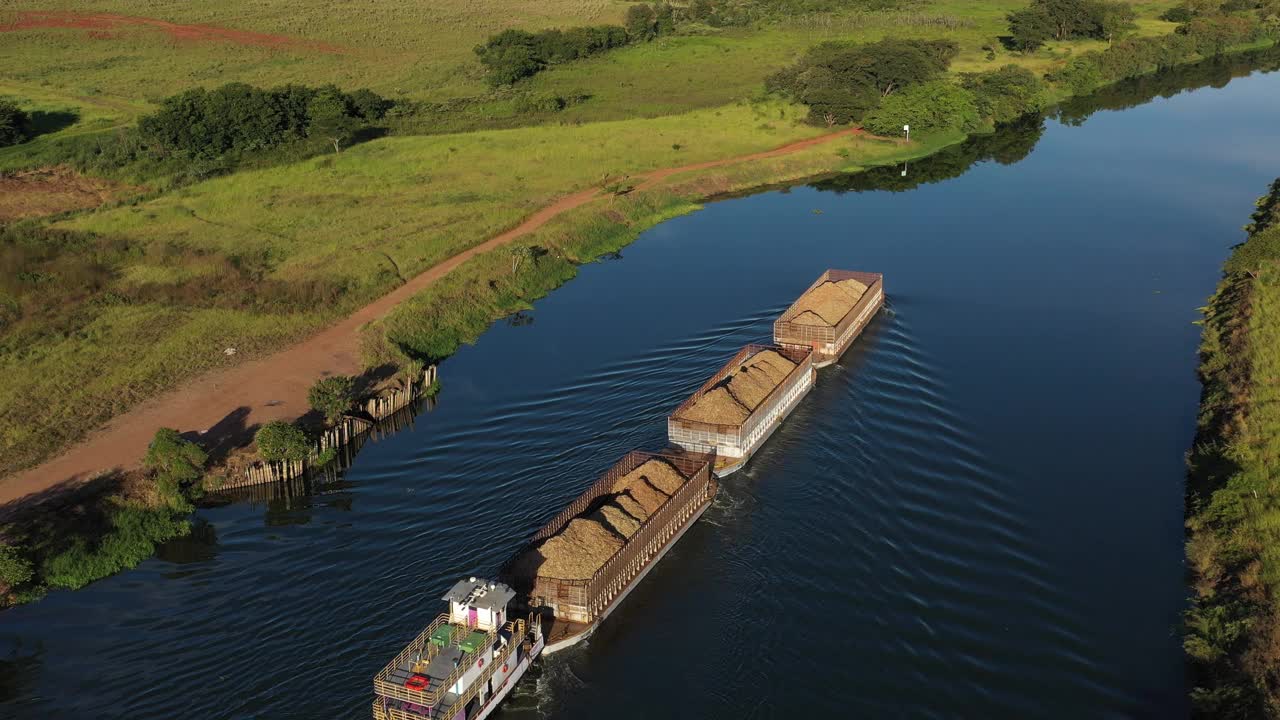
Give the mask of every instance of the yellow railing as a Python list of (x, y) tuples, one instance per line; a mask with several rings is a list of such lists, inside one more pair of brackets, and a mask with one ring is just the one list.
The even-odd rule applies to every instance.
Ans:
[[(438, 715), (444, 718), (452, 718), (480, 691), (499, 665), (506, 662), (523, 641), (525, 634), (525, 622), (522, 620), (508, 621), (504, 627), (510, 632), (511, 639), (498, 655), (493, 658), (488, 667), (448, 709)], [(467, 665), (459, 665), (460, 670), (471, 666)]]
[[(399, 654), (375, 676), (374, 691), (378, 695), (429, 707), (433, 706), (443, 697), (443, 693), (457, 681), (470, 662), (474, 662), (482, 651), (491, 646), (495, 632), (489, 631), (482, 646), (466, 656), (455, 670), (440, 685), (424, 691), (411, 690), (389, 679), (392, 673), (408, 662), (415, 651), (421, 652), (424, 661), (428, 662), (440, 652), (429, 640), (434, 631), (445, 624), (452, 624), (450, 640), (452, 645), (459, 642), (474, 629), (451, 623), (448, 614), (441, 614), (434, 620)], [(420, 668), (409, 667), (411, 671), (420, 671)]]

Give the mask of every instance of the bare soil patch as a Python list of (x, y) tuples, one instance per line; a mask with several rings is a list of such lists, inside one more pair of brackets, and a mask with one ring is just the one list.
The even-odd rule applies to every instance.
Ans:
[(343, 53), (345, 49), (332, 44), (287, 36), (197, 24), (179, 24), (152, 18), (101, 13), (81, 13), (65, 11), (24, 11), (19, 13), (16, 21), (7, 25), (0, 25), (0, 33), (37, 29), (85, 30), (88, 37), (101, 41), (115, 39), (115, 31), (132, 27), (150, 28), (164, 33), (174, 40), (182, 42), (222, 42), (245, 46), (285, 49), (301, 49), (324, 53)]
[(135, 188), (81, 175), (65, 165), (0, 175), (0, 223), (54, 214), (65, 211), (95, 207), (122, 196)]

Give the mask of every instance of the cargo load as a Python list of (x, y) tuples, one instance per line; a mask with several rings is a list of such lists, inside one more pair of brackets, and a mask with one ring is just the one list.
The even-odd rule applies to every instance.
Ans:
[(633, 451), (605, 472), (594, 484), (535, 535), (525, 548), (502, 569), (501, 577), (528, 598), (529, 608), (542, 613), (548, 624), (548, 649), (549, 653), (586, 635), (601, 621), (712, 501), (717, 487), (712, 471), (714, 454), (656, 453)]
[(779, 346), (749, 345), (740, 351), (715, 375), (668, 417), (668, 437), (671, 444), (691, 452), (715, 452), (720, 460), (716, 471), (722, 475), (736, 470), (766, 439), (812, 386), (814, 378), (811, 350), (807, 347), (793, 348)]
[(862, 331), (884, 302), (883, 279), (882, 274), (837, 270), (826, 270), (774, 323), (774, 342), (782, 347), (812, 349), (814, 366), (819, 368), (830, 364), (840, 357)]

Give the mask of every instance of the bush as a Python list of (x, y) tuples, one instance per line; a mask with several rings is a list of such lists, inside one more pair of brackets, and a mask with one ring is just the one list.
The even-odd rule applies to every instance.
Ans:
[(176, 430), (162, 427), (157, 432), (144, 457), (144, 466), (152, 471), (162, 502), (176, 510), (190, 509), (185, 497), (191, 488), (196, 487), (203, 474), (208, 455), (195, 443), (182, 438)]
[(30, 581), (34, 575), (31, 563), (20, 554), (18, 548), (8, 545), (0, 544), (0, 594), (10, 591), (23, 585)]
[(1009, 122), (1027, 114), (1042, 111), (1048, 104), (1047, 88), (1042, 80), (1029, 70), (1015, 65), (1006, 65), (994, 71), (982, 73), (967, 73), (961, 76), (961, 86), (973, 93), (980, 116), (993, 122), (1002, 123)]
[(345, 412), (349, 410), (355, 398), (354, 389), (354, 380), (348, 376), (337, 375), (318, 380), (309, 390), (308, 399), (310, 406), (315, 410), (323, 414), (328, 422), (332, 423), (340, 419)]
[(21, 143), (29, 139), (31, 133), (30, 118), (27, 113), (11, 101), (0, 99), (0, 148)]
[(42, 568), (44, 580), (49, 586), (76, 589), (125, 569), (135, 567), (153, 554), (158, 543), (189, 532), (189, 524), (166, 509), (157, 510), (132, 506), (123, 506), (115, 510), (111, 518), (112, 530), (103, 537), (96, 547), (92, 548), (81, 538), (77, 538), (70, 548), (48, 559)]
[(309, 455), (311, 448), (307, 437), (303, 430), (290, 423), (282, 421), (274, 421), (266, 424), (257, 431), (255, 438), (261, 457), (265, 460), (272, 462), (305, 460)]
[(910, 125), (912, 129), (924, 132), (948, 130), (972, 131), (980, 126), (980, 116), (973, 93), (946, 80), (937, 80), (931, 82), (913, 85), (900, 92), (885, 98), (881, 105), (863, 118), (863, 128), (878, 135), (894, 136), (901, 132), (904, 125)]

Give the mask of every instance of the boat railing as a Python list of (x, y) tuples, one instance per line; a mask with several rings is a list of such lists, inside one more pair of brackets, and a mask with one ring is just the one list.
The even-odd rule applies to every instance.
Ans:
[(816, 325), (807, 325), (791, 322), (799, 312), (797, 305), (799, 298), (774, 322), (774, 339), (776, 343), (805, 344), (815, 343), (822, 344), (835, 344), (861, 316), (864, 310), (876, 300), (883, 286), (883, 275), (879, 273), (860, 272), (830, 269), (823, 273), (801, 296), (808, 293), (824, 283), (852, 279), (866, 285), (867, 289), (859, 299), (834, 326)]
[[(449, 708), (439, 713), (437, 717), (446, 718), (454, 718), (459, 710), (463, 709), (470, 700), (485, 686), (487, 681), (501, 664), (505, 664), (523, 641), (526, 632), (524, 620), (508, 621), (504, 627), (510, 634), (510, 639), (502, 649), (494, 656), (487, 669), (483, 671), (476, 680), (470, 683), (468, 687)], [(458, 669), (470, 668), (470, 664), (461, 664)]]
[[(725, 365), (692, 395), (673, 411), (668, 418), (668, 435), (670, 440), (688, 448), (709, 449), (724, 445), (745, 449), (746, 441), (769, 414), (779, 397), (793, 389), (800, 381), (804, 374), (812, 372), (812, 349), (794, 346), (751, 344), (744, 347)], [(765, 350), (772, 350), (796, 364), (795, 368), (755, 407), (741, 424), (723, 424), (683, 419), (679, 415), (736, 370), (751, 357)]]
[(441, 614), (431, 623), (385, 667), (375, 676), (374, 689), (377, 695), (429, 707), (434, 706), (457, 681), (463, 672), (479, 655), (484, 650), (492, 646), (494, 631), (488, 631), (484, 645), (463, 658), (456, 669), (438, 686), (422, 691), (411, 690), (391, 680), (391, 675), (403, 665), (408, 664), (415, 652), (420, 653), (420, 659), (428, 661), (440, 652), (430, 641), (432, 634), (442, 625), (452, 625), (450, 643), (458, 643), (475, 628), (452, 624), (449, 614)]

